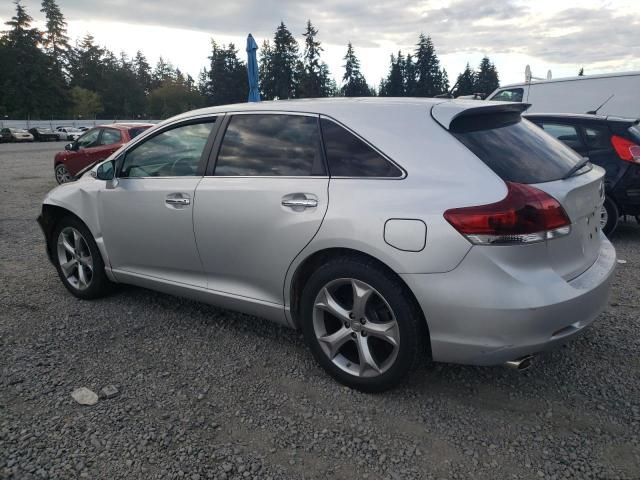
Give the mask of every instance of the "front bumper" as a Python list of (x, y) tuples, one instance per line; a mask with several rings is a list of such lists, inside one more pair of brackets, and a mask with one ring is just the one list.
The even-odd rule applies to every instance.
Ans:
[(423, 310), (429, 329), (433, 361), (478, 365), (496, 365), (561, 345), (580, 333), (602, 312), (606, 305), (616, 261), (615, 249), (603, 235), (598, 258), (592, 266), (574, 280), (566, 281), (551, 268), (542, 266), (530, 271), (506, 267), (493, 262), (481, 249), (497, 247), (474, 247), (456, 269), (450, 272), (437, 274), (405, 274), (401, 276), (412, 290)]

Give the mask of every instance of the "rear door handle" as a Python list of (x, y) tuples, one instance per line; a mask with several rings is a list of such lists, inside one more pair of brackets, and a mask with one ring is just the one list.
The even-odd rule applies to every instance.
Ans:
[(310, 208), (317, 207), (318, 201), (315, 199), (304, 198), (306, 199), (282, 199), (282, 205), (288, 207), (306, 208)]

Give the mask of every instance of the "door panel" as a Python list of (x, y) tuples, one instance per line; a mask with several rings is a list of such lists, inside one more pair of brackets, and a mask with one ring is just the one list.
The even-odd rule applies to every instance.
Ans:
[(201, 177), (175, 177), (171, 178), (120, 178), (115, 188), (103, 190), (100, 194), (100, 222), (103, 227), (103, 234), (112, 269), (150, 276), (181, 283), (204, 287), (206, 283), (194, 238), (192, 218), (194, 192)]
[(205, 177), (197, 187), (194, 211), (194, 227), (198, 247), (210, 289), (279, 304), (283, 304), (283, 284), (288, 269), (292, 261), (313, 237), (319, 229), (328, 205), (328, 178), (310, 176), (297, 178), (257, 177)]

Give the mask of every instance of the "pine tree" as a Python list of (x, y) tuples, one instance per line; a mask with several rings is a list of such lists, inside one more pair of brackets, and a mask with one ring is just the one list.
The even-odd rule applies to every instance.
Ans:
[(444, 92), (444, 77), (443, 73), (440, 69), (440, 64), (431, 38), (421, 33), (418, 41), (416, 52), (416, 87), (414, 95), (422, 97), (433, 97)]
[(578, 73), (578, 76), (584, 76), (584, 69), (585, 68), (581, 67)]
[(343, 84), (341, 88), (341, 95), (349, 97), (370, 96), (372, 95), (371, 90), (367, 84), (365, 79), (360, 70), (360, 62), (356, 56), (351, 42), (349, 42), (347, 48), (347, 52), (344, 58), (345, 62), (345, 73), (343, 77)]
[(485, 56), (481, 61), (476, 78), (475, 87), (475, 93), (479, 93), (485, 96), (489, 94), (499, 87), (499, 80), (497, 71), (494, 64)]
[(98, 92), (103, 88), (104, 84), (105, 56), (106, 50), (97, 45), (94, 38), (91, 34), (87, 34), (82, 40), (80, 44), (74, 48), (71, 56), (70, 63), (71, 85), (78, 86), (91, 91)]
[(42, 0), (40, 11), (45, 14), (46, 22), (46, 31), (44, 36), (43, 43), (45, 50), (52, 59), (57, 68), (62, 70), (68, 61), (67, 57), (70, 47), (68, 42), (67, 29), (67, 24), (61, 11), (55, 0)]
[(275, 81), (273, 69), (272, 52), (271, 46), (268, 40), (265, 40), (259, 50), (259, 82), (261, 98), (268, 100), (274, 98), (275, 86)]
[(464, 71), (460, 74), (458, 76), (454, 93), (453, 92), (454, 96), (471, 95), (475, 93), (476, 83), (476, 75), (474, 71), (470, 67), (469, 63), (467, 63)]
[(266, 97), (271, 99), (276, 98), (283, 99), (294, 98), (297, 90), (297, 81), (296, 74), (298, 58), (298, 45), (295, 39), (282, 21), (277, 28), (274, 37), (273, 47), (270, 53), (270, 66), (273, 83), (273, 91), (266, 91)]
[(405, 95), (405, 70), (406, 66), (404, 57), (401, 51), (399, 51), (397, 57), (392, 54), (390, 58), (390, 71), (384, 83), (384, 89), (380, 91), (380, 96), (400, 97)]
[(404, 90), (406, 96), (414, 96), (416, 91), (417, 86), (416, 77), (416, 67), (411, 54), (407, 54), (405, 62), (404, 75)]
[(158, 88), (163, 85), (167, 83), (171, 83), (175, 81), (176, 77), (176, 73), (174, 67), (170, 62), (166, 62), (161, 55), (152, 73), (152, 89)]
[(329, 84), (330, 80), (330, 75), (328, 67), (325, 63), (321, 61), (320, 56), (323, 49), (320, 42), (316, 40), (317, 30), (312, 24), (310, 20), (307, 20), (306, 29), (303, 35), (305, 38), (305, 47), (301, 63), (298, 68), (298, 93), (296, 96), (300, 98), (313, 98), (329, 96), (330, 90)]
[(43, 35), (38, 29), (31, 26), (32, 19), (20, 1), (15, 0), (15, 15), (6, 24), (10, 29), (6, 31), (0, 40), (0, 88), (0, 103), (7, 114), (14, 116), (36, 118), (40, 116), (49, 116), (54, 112), (65, 107), (67, 100), (66, 87), (64, 80), (51, 59), (40, 48), (43, 42)]
[(142, 52), (138, 50), (132, 62), (132, 67), (138, 82), (143, 90), (148, 95), (151, 90), (152, 80), (151, 72), (151, 68), (146, 58)]
[(249, 89), (246, 66), (238, 57), (238, 52), (233, 43), (220, 46), (212, 39), (212, 53), (210, 57), (210, 69), (208, 73), (209, 79), (207, 90), (208, 98), (207, 100), (209, 105), (220, 105), (224, 104), (246, 102)]

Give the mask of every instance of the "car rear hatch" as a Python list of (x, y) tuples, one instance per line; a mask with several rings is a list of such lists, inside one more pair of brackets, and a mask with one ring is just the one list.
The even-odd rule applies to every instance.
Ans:
[[(550, 203), (559, 203), (566, 214), (570, 228), (563, 228), (560, 234), (549, 231), (538, 237), (529, 235), (525, 241), (538, 244), (536, 251), (540, 251), (540, 243), (544, 242), (546, 259), (538, 258), (538, 264), (543, 261), (565, 279), (570, 280), (578, 276), (586, 270), (597, 260), (601, 244), (600, 222), (600, 211), (604, 198), (603, 169), (588, 163), (577, 169), (584, 160), (581, 156), (526, 120), (522, 119), (521, 114), (529, 105), (523, 104), (499, 104), (492, 102), (456, 102), (437, 103), (432, 109), (432, 117), (455, 137), (511, 187), (547, 198)], [(486, 248), (513, 248), (513, 242), (507, 247), (508, 241)], [(514, 248), (528, 248), (521, 240)], [(544, 216), (545, 204), (540, 210)], [(478, 239), (472, 235), (466, 238)]]

